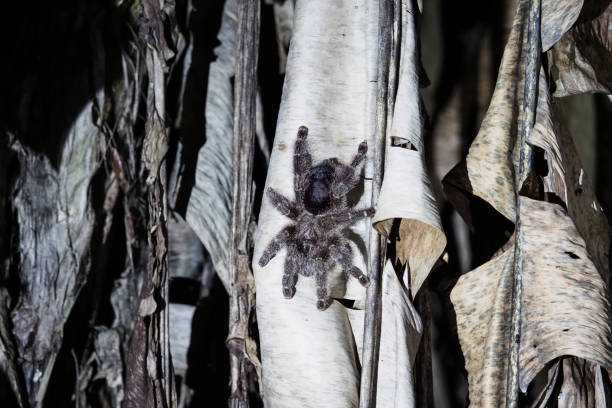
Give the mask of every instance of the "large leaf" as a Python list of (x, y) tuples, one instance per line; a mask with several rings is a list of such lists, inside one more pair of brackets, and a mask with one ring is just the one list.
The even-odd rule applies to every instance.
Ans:
[[(612, 369), (612, 310), (608, 297), (608, 288), (589, 256), (584, 240), (577, 231), (572, 220), (560, 205), (522, 198), (524, 237), (523, 295), (520, 358), (520, 386), (524, 392), (537, 373), (545, 367), (548, 362), (565, 355), (575, 356)], [(497, 257), (460, 278), (451, 295), (457, 319), (458, 332), (468, 371), (471, 402), (476, 405), (489, 406), (503, 406), (505, 402), (507, 351), (510, 330), (509, 321), (511, 304), (514, 251), (511, 247)]]
[(17, 307), (12, 311), (13, 334), (15, 338), (32, 406), (39, 406), (42, 402), (54, 364), (60, 348), (64, 325), (80, 291), (86, 280), (90, 259), (90, 241), (94, 228), (95, 218), (91, 207), (90, 183), (103, 158), (104, 142), (92, 119), (91, 111), (93, 103), (89, 102), (85, 106), (71, 128), (61, 150), (61, 156), (57, 169), (52, 165), (48, 157), (33, 151), (17, 142), (13, 146), (20, 164), (20, 185), (15, 189), (13, 205), (19, 227), (19, 252), (20, 260), (18, 271), (22, 289)]
[(225, 4), (219, 34), (220, 45), (213, 50), (218, 59), (210, 65), (205, 111), (206, 123), (206, 141), (198, 154), (195, 183), (191, 192), (186, 214), (186, 220), (198, 236), (210, 255), (216, 271), (228, 290), (228, 247), (231, 219), (232, 171), (233, 133), (233, 116), (234, 112), (232, 78), (234, 71), (237, 21), (235, 0), (227, 0)]
[(543, 51), (550, 49), (573, 25), (578, 17), (583, 6), (583, 0), (543, 0), (541, 6), (541, 46)]
[[(464, 218), (471, 219), (473, 214), (470, 208), (460, 204), (464, 193), (478, 197), (486, 202), (510, 221), (515, 220), (515, 177), (518, 159), (516, 131), (521, 120), (520, 109), (522, 98), (524, 68), (524, 54), (522, 47), (525, 14), (523, 1), (515, 20), (503, 57), (495, 90), (490, 105), (479, 132), (471, 146), (466, 160), (447, 175), (444, 181), (447, 194), (458, 208)], [(547, 79), (541, 69), (539, 84), (538, 104), (534, 129), (528, 140), (529, 144), (542, 148), (546, 153), (547, 174), (542, 176), (544, 192), (552, 199), (556, 196), (566, 204), (570, 215), (574, 220), (580, 233), (585, 237), (589, 251), (601, 273), (608, 276), (607, 250), (610, 242), (610, 231), (604, 214), (596, 198), (588, 177), (581, 164), (572, 140), (556, 111), (556, 106), (549, 96)]]
[(612, 30), (610, 26), (612, 22), (612, 3), (608, 0), (591, 0), (585, 4), (578, 22), (547, 52), (550, 62), (549, 71), (555, 86), (554, 95), (558, 97), (581, 93), (591, 93), (598, 92), (612, 94), (612, 68), (610, 62), (612, 58)]
[[(423, 333), (423, 325), (420, 317), (403, 285), (392, 266), (391, 261), (387, 261), (382, 275), (382, 302), (381, 347), (378, 366), (377, 406), (386, 407), (415, 407), (419, 390), (415, 389), (414, 384), (411, 380), (415, 375), (414, 367), (420, 340)], [(363, 335), (363, 311), (354, 309), (347, 309), (352, 327), (359, 357), (361, 358)]]
[(454, 188), (458, 188), (484, 200), (510, 221), (515, 219), (515, 194), (514, 165), (518, 160), (518, 151), (515, 147), (516, 141), (517, 124), (520, 119), (518, 111), (522, 101), (522, 78), (524, 74), (524, 51), (522, 47), (526, 20), (525, 7), (526, 2), (523, 0), (515, 17), (499, 70), (496, 86), (485, 118), (464, 162), (451, 171), (444, 179), (446, 193), (462, 215), (469, 218), (469, 211), (462, 206), (458, 206)]
[[(386, 150), (385, 173), (374, 219), (375, 226), (383, 234), (389, 236), (395, 219), (399, 220), (398, 235), (395, 242), (397, 255), (402, 263), (408, 263), (408, 274), (404, 278), (414, 297), (447, 244), (442, 229), (436, 201), (431, 190), (431, 184), (424, 165), (424, 146), (422, 138), (422, 113), (420, 107), (419, 84), (419, 64), (416, 31), (412, 3), (403, 4), (401, 12), (401, 33), (398, 88), (395, 100), (390, 133), (385, 141)], [(406, 176), (412, 181), (407, 182)]]
[(548, 172), (542, 179), (544, 192), (551, 201), (559, 199), (566, 205), (568, 214), (573, 220), (578, 231), (586, 241), (587, 250), (597, 269), (609, 285), (610, 279), (609, 251), (611, 239), (611, 231), (603, 209), (599, 203), (589, 176), (584, 169), (572, 138), (563, 122), (554, 98), (550, 98), (547, 91), (548, 87), (546, 79), (542, 72), (540, 80), (539, 100), (535, 125), (528, 141), (531, 145), (536, 146), (544, 150)]
[[(521, 1), (501, 64), (495, 91), (485, 119), (464, 163), (455, 168), (445, 179), (447, 192), (465, 218), (474, 226), (486, 224), (486, 214), (477, 212), (474, 205), (478, 200), (468, 201), (465, 197), (475, 196), (489, 204), (510, 222), (515, 220), (516, 184), (522, 185), (526, 194), (549, 201), (562, 203), (563, 207), (521, 197), (521, 235), (524, 256), (515, 260), (513, 250), (503, 249), (500, 255), (460, 279), (452, 295), (462, 345), (470, 382), (470, 399), (475, 405), (496, 406), (504, 405), (510, 328), (511, 284), (515, 261), (523, 264), (522, 328), (520, 342), (520, 387), (524, 391), (535, 376), (548, 362), (564, 355), (576, 356), (571, 364), (594, 364), (593, 373), (602, 366), (609, 369), (612, 361), (609, 320), (610, 306), (608, 302), (610, 230), (572, 142), (560, 120), (548, 91), (548, 83), (543, 68), (540, 72), (535, 126), (528, 139), (529, 146), (528, 162), (533, 170), (528, 183), (517, 182), (518, 162), (517, 130), (522, 119), (520, 112), (524, 88), (526, 1)], [(579, 392), (569, 375), (563, 378), (563, 387)], [(593, 388), (592, 376), (584, 376), (582, 385)], [(533, 145), (543, 150), (543, 159)]]

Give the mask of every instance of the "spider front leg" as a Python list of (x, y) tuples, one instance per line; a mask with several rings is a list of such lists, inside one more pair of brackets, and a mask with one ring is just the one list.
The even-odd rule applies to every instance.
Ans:
[(267, 194), (270, 199), (271, 203), (284, 215), (293, 220), (296, 220), (299, 212), (296, 204), (285, 197), (272, 188), (270, 186), (267, 191)]
[(337, 175), (337, 179), (332, 192), (336, 199), (340, 198), (344, 196), (357, 185), (365, 158), (367, 151), (367, 141), (362, 141), (359, 146), (357, 154), (353, 158), (350, 166), (343, 166), (343, 168), (339, 169)]
[(369, 207), (371, 208), (357, 209), (353, 209), (349, 211), (345, 212), (340, 212), (329, 214), (323, 217), (321, 221), (327, 228), (331, 228), (338, 227), (342, 228), (354, 223), (358, 220), (362, 218), (366, 218), (372, 216), (376, 211), (375, 207)]
[(316, 291), (318, 300), (317, 301), (317, 308), (321, 311), (326, 310), (332, 303), (332, 299), (328, 296), (327, 279), (326, 270), (322, 268), (319, 268), (315, 276), (316, 285), (317, 289)]
[(351, 163), (351, 167), (356, 170), (360, 169), (366, 156), (367, 150), (367, 143), (364, 139), (359, 145), (357, 154), (353, 157), (353, 159)]
[(370, 281), (368, 277), (361, 271), (361, 269), (353, 265), (352, 258), (352, 251), (350, 246), (346, 243), (343, 245), (334, 244), (330, 245), (330, 256), (339, 263), (344, 273), (349, 274), (358, 280), (362, 286), (366, 287), (366, 288), (370, 286)]
[(261, 267), (266, 266), (270, 260), (274, 257), (281, 248), (287, 244), (295, 228), (293, 225), (291, 225), (286, 227), (277, 234), (270, 242), (264, 251), (258, 262)]
[(312, 166), (312, 158), (308, 150), (307, 138), (308, 134), (308, 128), (305, 126), (299, 126), (297, 137), (295, 144), (294, 157), (294, 187), (296, 195), (296, 200), (299, 204), (302, 202), (301, 198), (303, 194), (303, 181)]

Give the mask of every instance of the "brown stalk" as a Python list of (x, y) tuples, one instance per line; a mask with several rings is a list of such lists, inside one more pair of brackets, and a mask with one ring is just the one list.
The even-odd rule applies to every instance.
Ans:
[(541, 9), (540, 0), (530, 0), (529, 5), (527, 48), (527, 60), (525, 74), (524, 96), (522, 107), (522, 118), (519, 143), (520, 149), (518, 183), (516, 190), (515, 241), (513, 283), (511, 314), (511, 325), (508, 361), (506, 396), (506, 408), (516, 408), (518, 404), (520, 366), (519, 362), (521, 327), (521, 312), (523, 261), (523, 232), (521, 226), (520, 199), (520, 185), (528, 173), (531, 166), (531, 162), (526, 141), (534, 126), (537, 103), (538, 81), (540, 66), (540, 19)]
[[(376, 392), (381, 326), (381, 280), (384, 263), (386, 242), (383, 236), (374, 231), (370, 238), (369, 250), (371, 267), (369, 275), (371, 284), (367, 290), (364, 323), (363, 356), (360, 390), (360, 408), (368, 408), (376, 406)], [(378, 91), (377, 95), (376, 122), (374, 139), (375, 155), (372, 184), (372, 203), (377, 200), (382, 182), (386, 135), (389, 109), (389, 98), (393, 98), (394, 93), (389, 92), (389, 74), (391, 63), (392, 53), (394, 10), (394, 0), (382, 0), (379, 5), (379, 45), (377, 83)]]
[(234, 131), (232, 216), (229, 263), (230, 301), (229, 334), (226, 343), (230, 353), (231, 375), (231, 393), (229, 401), (229, 407), (248, 407), (248, 374), (258, 370), (259, 365), (254, 348), (255, 344), (249, 336), (249, 321), (255, 305), (255, 293), (254, 282), (250, 264), (250, 252), (248, 234), (252, 205), (252, 178), (256, 121), (257, 70), (258, 62), (260, 19), (260, 1), (240, 0), (238, 4), (238, 21), (237, 48), (234, 93)]

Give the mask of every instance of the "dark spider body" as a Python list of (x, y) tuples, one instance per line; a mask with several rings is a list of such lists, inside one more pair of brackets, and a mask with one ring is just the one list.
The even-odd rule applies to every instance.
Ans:
[(346, 194), (357, 185), (361, 168), (367, 152), (367, 145), (365, 141), (360, 144), (357, 152), (350, 165), (344, 165), (336, 159), (327, 159), (314, 166), (306, 142), (308, 130), (305, 126), (301, 126), (298, 131), (294, 156), (294, 186), (296, 201), (291, 201), (270, 187), (267, 192), (272, 204), (284, 215), (295, 221), (278, 233), (267, 246), (258, 263), (263, 267), (273, 258), (282, 247), (287, 246), (287, 253), (282, 281), (283, 295), (287, 298), (292, 298), (295, 294), (298, 275), (315, 276), (317, 287), (317, 307), (321, 310), (327, 309), (332, 301), (328, 294), (327, 273), (335, 264), (339, 264), (343, 272), (357, 278), (363, 286), (367, 287), (370, 283), (368, 277), (352, 263), (352, 250), (342, 232), (346, 228), (360, 219), (374, 215), (375, 208), (352, 209), (347, 206)]

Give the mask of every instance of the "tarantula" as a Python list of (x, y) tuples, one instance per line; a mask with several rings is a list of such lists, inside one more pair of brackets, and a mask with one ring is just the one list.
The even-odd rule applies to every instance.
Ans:
[(287, 246), (287, 253), (282, 280), (282, 289), (284, 297), (290, 299), (295, 295), (298, 274), (315, 277), (317, 288), (317, 309), (324, 310), (331, 306), (332, 299), (328, 296), (327, 271), (336, 263), (340, 265), (344, 274), (353, 275), (365, 288), (370, 285), (369, 278), (357, 267), (353, 265), (351, 248), (341, 231), (361, 218), (369, 217), (374, 214), (376, 208), (352, 209), (347, 206), (346, 194), (356, 186), (367, 151), (367, 141), (360, 142), (357, 153), (348, 167), (334, 158), (324, 160), (313, 167), (307, 144), (308, 127), (301, 126), (298, 131), (294, 154), (294, 179), (295, 201), (291, 201), (272, 188), (268, 188), (267, 193), (273, 205), (284, 215), (294, 221), (278, 233), (269, 243), (259, 260), (259, 265), (264, 268), (283, 246)]

